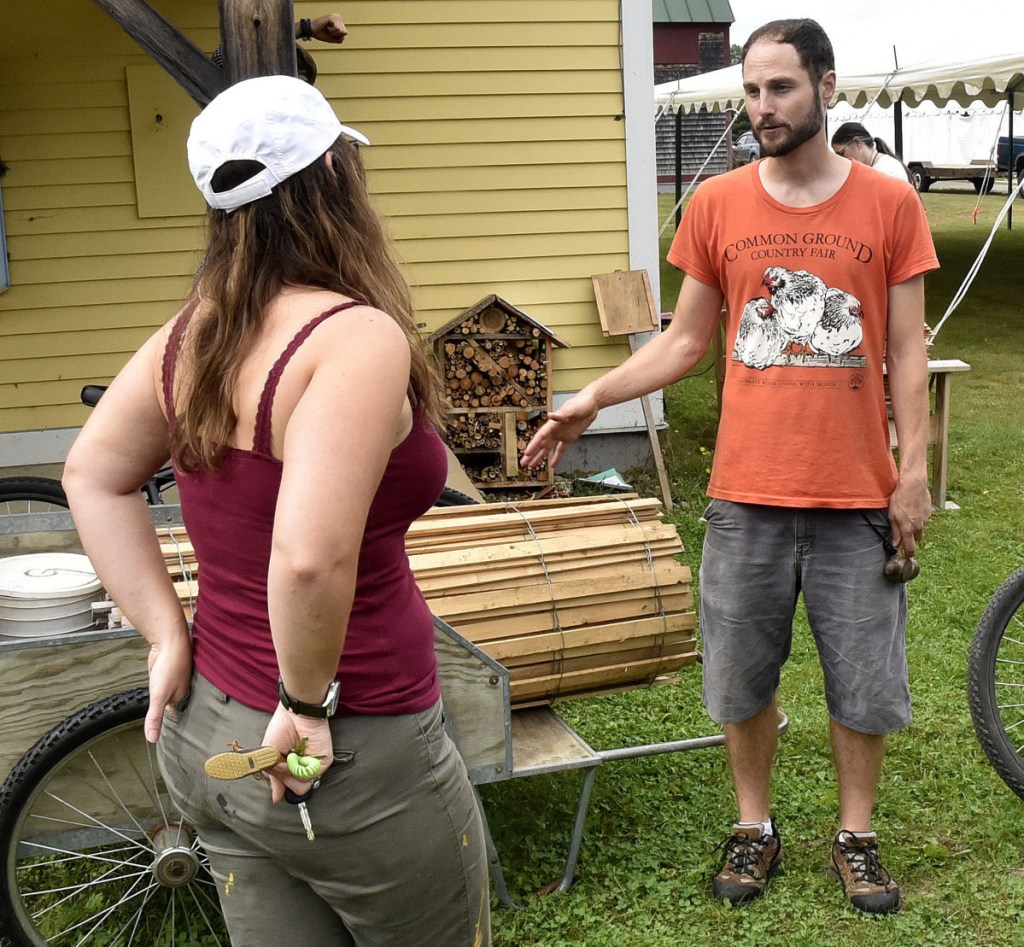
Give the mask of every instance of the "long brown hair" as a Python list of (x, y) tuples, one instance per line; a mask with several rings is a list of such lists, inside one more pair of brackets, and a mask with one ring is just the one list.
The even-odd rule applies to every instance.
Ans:
[(312, 286), (347, 295), (384, 311), (403, 329), (411, 349), (410, 397), (436, 425), (441, 426), (439, 383), (416, 327), (409, 287), (396, 262), (381, 221), (369, 201), (362, 162), (355, 146), (340, 137), (330, 149), (331, 167), (320, 159), (277, 186), (271, 195), (230, 212), (209, 210), (209, 242), (205, 262), (195, 280), (190, 299), (201, 299), (207, 311), (185, 334), (181, 356), (187, 366), (187, 383), (177, 385), (171, 447), (173, 460), (186, 469), (217, 469), (237, 422), (231, 395), (241, 365), (262, 334), (269, 305), (285, 285)]

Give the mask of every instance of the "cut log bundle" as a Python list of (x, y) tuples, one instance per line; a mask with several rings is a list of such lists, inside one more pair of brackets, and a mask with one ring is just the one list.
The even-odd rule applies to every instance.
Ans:
[(482, 337), (464, 341), (446, 341), (443, 346), (446, 384), (449, 401), (452, 407), (496, 407), (544, 405), (547, 399), (547, 368), (543, 344), (541, 340)]
[[(509, 670), (512, 704), (521, 706), (663, 682), (697, 660), (691, 571), (675, 559), (684, 549), (675, 528), (661, 520), (661, 502), (628, 495), (433, 508), (412, 525), (405, 540), (410, 564), (431, 611)], [(192, 548), (183, 529), (158, 529), (162, 552), (188, 617), (197, 592), (198, 574)]]

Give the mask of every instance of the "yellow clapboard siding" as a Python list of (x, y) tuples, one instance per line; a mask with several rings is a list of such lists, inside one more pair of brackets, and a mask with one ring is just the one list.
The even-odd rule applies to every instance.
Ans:
[(46, 187), (56, 185), (91, 185), (95, 183), (128, 182), (133, 181), (132, 164), (130, 155), (109, 157), (84, 158), (73, 161), (59, 159), (25, 162), (17, 171), (19, 186), (36, 187)]
[(201, 235), (191, 228), (177, 227), (165, 227), (148, 229), (107, 231), (101, 241), (91, 232), (72, 231), (15, 236), (9, 233), (10, 259), (21, 261), (33, 260), (42, 261), (78, 256), (104, 257), (131, 254), (169, 253), (186, 251), (201, 255)]
[[(508, 21), (481, 20), (434, 24), (432, 29), (424, 29), (422, 23), (375, 23), (372, 33), (365, 33), (367, 48), (378, 52), (401, 50), (403, 57), (411, 51), (422, 50), (458, 51), (460, 56), (466, 51), (483, 51), (496, 58), (511, 57), (552, 49), (569, 50), (579, 47), (602, 48), (616, 44), (618, 23), (610, 22), (571, 20), (571, 29), (553, 30), (552, 22), (548, 21), (517, 22), (512, 30)], [(358, 34), (353, 30), (352, 36), (354, 48)]]
[[(555, 357), (558, 362), (558, 370), (588, 370), (597, 364), (595, 353), (600, 352), (606, 366), (615, 366), (630, 356), (630, 350), (627, 344), (621, 340), (600, 345), (574, 347), (570, 349), (559, 349)], [(565, 390), (560, 379), (555, 390)]]
[[(550, 328), (572, 347), (608, 344), (599, 328), (594, 332), (591, 326), (582, 323), (596, 321), (596, 308), (593, 300), (559, 304), (555, 306), (537, 305), (524, 299), (519, 307), (528, 313), (540, 323)], [(460, 305), (444, 309), (430, 310), (423, 308), (417, 310), (417, 318), (423, 325), (421, 331), (425, 336), (446, 323), (466, 309), (469, 305)], [(572, 333), (575, 328), (584, 328), (588, 330), (585, 334), (577, 336)]]
[[(36, 406), (24, 408), (0, 408), (0, 416), (4, 424), (0, 430), (16, 432), (80, 427), (85, 420), (79, 416), (81, 408), (66, 403), (66, 405), (47, 405), (42, 407)], [(0, 406), (4, 405), (2, 393), (0, 393)]]
[[(125, 324), (114, 327), (105, 324), (91, 330), (55, 310), (54, 321), (44, 319), (46, 331), (13, 335), (8, 338), (0, 364), (22, 360), (33, 361), (34, 370), (42, 371), (51, 367), (42, 365), (40, 359), (44, 356), (62, 359), (69, 363), (81, 356), (90, 356), (113, 352), (132, 352), (161, 326), (166, 319), (157, 319), (151, 324), (125, 320)], [(63, 370), (59, 369), (48, 374), (40, 374), (37, 378), (54, 379), (61, 377)], [(165, 312), (174, 313), (179, 308), (174, 303), (165, 307)], [(7, 374), (1, 376), (8, 381)]]
[(346, 42), (344, 57), (346, 71), (369, 75), (386, 72), (392, 74), (419, 73), (441, 67), (453, 72), (495, 72), (546, 71), (556, 76), (563, 72), (600, 69), (619, 70), (619, 52), (615, 46), (567, 46), (553, 45), (538, 49), (517, 48), (507, 49), (477, 48), (447, 49), (423, 48), (394, 50), (349, 47)]
[(623, 268), (624, 250), (620, 253), (593, 254), (582, 238), (578, 257), (565, 256), (543, 259), (462, 260), (448, 261), (436, 261), (416, 273), (440, 282), (464, 285), (469, 282), (492, 283), (566, 278), (595, 272), (610, 272), (617, 268)]
[[(588, 152), (593, 151), (593, 163), (615, 164), (619, 168), (625, 153), (621, 139), (613, 137), (593, 138), (519, 141), (509, 138), (492, 142), (464, 140), (448, 143), (435, 143), (426, 138), (413, 144), (397, 144), (392, 147), (381, 147), (373, 163), (368, 165), (376, 186), (378, 176), (397, 170), (413, 169), (428, 174), (437, 168), (448, 175), (449, 179), (457, 178), (460, 169), (485, 171), (494, 168), (521, 167), (525, 165), (541, 168), (569, 165), (574, 168), (578, 180), (580, 163), (579, 150), (581, 141), (587, 141)], [(599, 128), (603, 136), (619, 124), (610, 119), (593, 120), (591, 124), (595, 134)], [(467, 137), (472, 132), (472, 123), (453, 123), (460, 128), (452, 133)], [(365, 133), (373, 142), (374, 126), (362, 123)], [(383, 139), (399, 133), (390, 131), (387, 136), (377, 135), (382, 146), (389, 144)]]
[(205, 216), (149, 218), (139, 219), (134, 204), (94, 205), (83, 207), (63, 207), (47, 208), (46, 214), (24, 210), (6, 215), (8, 239), (37, 235), (90, 233), (99, 232), (110, 236), (123, 231), (130, 236), (143, 234), (149, 230), (160, 229), (188, 232), (192, 235), (192, 245), (199, 247), (205, 244)]
[(10, 140), (18, 136), (32, 137), (42, 135), (59, 135), (70, 136), (83, 133), (116, 132), (128, 132), (129, 126), (125, 110), (123, 106), (106, 108), (95, 107), (70, 111), (52, 109), (29, 111), (0, 111), (0, 137)]
[[(135, 280), (151, 277), (174, 276), (190, 270), (194, 272), (201, 260), (194, 251), (180, 252), (167, 251), (163, 253), (129, 254), (88, 257), (67, 257), (62, 260), (60, 278), (63, 283), (88, 282), (99, 280), (114, 280), (121, 278)], [(46, 260), (11, 261), (10, 269), (12, 282), (25, 287), (52, 279), (52, 261)]]
[[(578, 0), (518, 0), (514, 3), (500, 0), (347, 0), (344, 7), (345, 22), (351, 27), (357, 24), (368, 26), (379, 23), (417, 23), (421, 24), (470, 23), (490, 20), (513, 23), (524, 22), (562, 21), (568, 24), (592, 20), (614, 20), (617, 14), (618, 0), (587, 0), (583, 3)], [(294, 5), (295, 16), (314, 16), (323, 5), (299, 0)]]
[[(379, 99), (388, 99), (388, 109), (399, 99), (422, 104), (422, 100), (452, 96), (488, 101), (495, 97), (514, 99), (517, 94), (555, 99), (574, 100), (577, 94), (618, 96), (621, 106), (621, 83), (617, 69), (592, 70), (586, 69), (552, 74), (548, 71), (517, 73), (495, 73), (491, 71), (450, 73), (436, 72), (361, 75), (345, 71), (343, 64), (344, 48), (336, 57), (317, 54), (318, 73), (317, 86), (328, 98), (338, 100), (338, 111), (343, 118), (347, 118), (347, 101), (372, 100), (380, 107)], [(339, 67), (337, 72), (330, 71), (335, 62)]]
[(13, 287), (0, 296), (0, 313), (8, 306), (31, 309), (60, 309), (65, 307), (81, 305), (84, 301), (97, 306), (148, 301), (166, 301), (183, 299), (188, 291), (193, 273), (189, 271), (176, 277), (168, 277), (141, 279), (126, 278), (80, 283), (70, 283), (66, 284), (55, 282)]
[[(586, 127), (581, 121), (587, 117), (613, 117), (622, 111), (621, 93), (611, 91), (606, 93), (543, 95), (518, 95), (513, 92), (501, 95), (447, 95), (389, 98), (386, 107), (387, 123), (410, 122), (430, 122), (430, 127), (423, 129), (425, 140), (446, 141), (462, 140), (448, 136), (451, 130), (463, 132), (468, 121), (476, 135), (470, 141), (518, 141), (518, 128), (525, 128), (531, 138), (560, 140), (586, 134)], [(382, 104), (375, 97), (355, 98), (350, 91), (344, 98), (344, 119), (361, 130), (366, 123), (381, 119)], [(373, 147), (381, 143), (372, 137)]]
[[(35, 383), (26, 383), (18, 385), (0, 384), (0, 403), (12, 409), (29, 410), (48, 407), (71, 406), (77, 409), (81, 406), (80, 393), (82, 385), (91, 381), (90, 376), (80, 377), (76, 376)], [(75, 359), (69, 363), (73, 368)]]
[(18, 111), (32, 111), (54, 109), (56, 103), (60, 103), (61, 109), (78, 109), (87, 111), (93, 108), (107, 109), (124, 103), (124, 80), (122, 63), (120, 79), (114, 78), (109, 81), (81, 82), (64, 82), (56, 80), (52, 74), (49, 81), (18, 87)]
[(461, 166), (448, 169), (436, 168), (389, 170), (374, 170), (373, 175), (373, 188), (376, 192), (396, 194), (408, 191), (434, 193), (441, 202), (448, 191), (489, 189), (500, 186), (508, 190), (546, 188), (586, 188), (592, 186), (625, 186), (625, 170), (621, 163), (607, 162), (585, 166), (567, 164), (506, 166), (500, 168)]
[(9, 220), (21, 213), (31, 215), (41, 211), (80, 207), (111, 206), (130, 206), (134, 212), (134, 187), (132, 183), (91, 183), (80, 185), (61, 184), (30, 187), (13, 185), (21, 176), (21, 169), (12, 169), (4, 183), (5, 217)]
[[(403, 240), (399, 247), (402, 259), (408, 264), (444, 264), (454, 262), (461, 267), (470, 266), (480, 263), (492, 264), (498, 260), (502, 266), (518, 266), (522, 263), (546, 261), (556, 256), (602, 254), (616, 253), (625, 249), (622, 233), (618, 231), (606, 232), (584, 230), (576, 233), (525, 233), (468, 237), (445, 237)], [(471, 276), (473, 271), (467, 271), (467, 276)]]
[[(403, 258), (410, 259), (404, 244), (418, 238), (426, 239), (472, 236), (476, 239), (480, 231), (480, 213), (464, 213), (393, 217), (389, 222), (389, 231), (392, 237), (403, 242)], [(565, 213), (555, 210), (493, 213), (489, 218), (491, 234), (498, 236), (517, 234), (562, 234), (566, 225)], [(585, 209), (573, 214), (570, 222), (575, 232), (591, 233), (605, 231), (623, 232), (627, 224), (625, 208)]]
[(534, 214), (550, 211), (559, 214), (563, 223), (569, 219), (562, 211), (573, 211), (572, 217), (581, 212), (600, 209), (613, 209), (626, 212), (626, 191), (622, 186), (591, 187), (571, 187), (540, 189), (492, 190), (459, 190), (446, 193), (442, 204), (434, 193), (376, 193), (374, 198), (378, 211), (387, 217), (387, 226), (393, 231), (403, 217), (422, 217), (425, 221), (449, 214), (471, 214), (477, 217), (479, 229), (479, 215), (487, 215), (494, 219), (494, 215), (519, 212)]
[[(2, 323), (5, 334), (5, 344), (0, 357), (18, 357), (10, 353), (10, 348), (17, 345), (20, 337), (40, 333), (51, 333), (49, 344), (61, 353), (90, 352), (102, 351), (101, 332), (106, 329), (145, 327), (156, 327), (177, 314), (185, 293), (177, 297), (146, 302), (137, 299), (118, 305), (69, 305), (58, 309), (36, 308), (9, 309), (3, 312)], [(9, 291), (16, 297), (20, 296), (19, 288)]]
[(52, 160), (55, 155), (60, 155), (60, 160), (73, 159), (131, 156), (131, 139), (127, 131), (90, 131), (71, 134), (51, 134), (19, 135), (11, 136), (5, 144), (4, 157), (7, 163)]
[[(419, 313), (442, 311), (447, 313), (446, 322), (494, 292), (533, 316), (535, 312), (537, 320), (557, 331), (558, 313), (573, 304), (582, 302), (595, 307), (591, 275), (574, 277), (565, 276), (551, 280), (532, 280), (515, 282), (503, 280), (493, 283), (473, 283), (467, 282), (430, 284), (420, 283), (413, 287), (414, 302)], [(554, 312), (554, 317), (544, 318), (541, 311)], [(610, 272), (615, 266), (600, 272)], [(620, 261), (618, 268), (625, 268)]]
[[(351, 0), (342, 11), (351, 32), (345, 46), (310, 45), (321, 71), (318, 86), (333, 100), (340, 117), (367, 132), (375, 146), (364, 150), (372, 199), (384, 215), (411, 284), (420, 323), (435, 328), (493, 292), (504, 297), (573, 343), (573, 356), (554, 355), (557, 391), (621, 360), (621, 343), (606, 343), (598, 328), (590, 275), (628, 266), (624, 124), (615, 120), (622, 110), (619, 0)], [(107, 380), (146, 336), (175, 313), (187, 292), (205, 240), (204, 218), (172, 201), (155, 212), (170, 215), (140, 219), (126, 75), (131, 68), (153, 63), (96, 4), (54, 0), (55, 12), (41, 31), (34, 4), (6, 5), (0, 37), (0, 140), (11, 170), (3, 184), (13, 286), (0, 296), (0, 380), (0, 431), (80, 425), (84, 416), (77, 394), (82, 383)], [(205, 50), (219, 42), (217, 5), (196, 0), (158, 0), (159, 11)], [(157, 180), (185, 159), (183, 125), (146, 164)], [(323, 13), (313, 2), (299, 2), (295, 16)]]
[[(0, 369), (5, 384), (21, 386), (36, 381), (40, 378), (70, 380), (77, 378), (89, 379), (89, 383), (104, 383), (115, 375), (124, 365), (130, 356), (152, 332), (148, 329), (107, 340), (103, 350), (93, 354), (76, 354), (72, 360), (47, 351), (48, 357), (23, 357), (15, 359), (0, 358)], [(115, 349), (114, 345), (125, 345), (124, 350)]]

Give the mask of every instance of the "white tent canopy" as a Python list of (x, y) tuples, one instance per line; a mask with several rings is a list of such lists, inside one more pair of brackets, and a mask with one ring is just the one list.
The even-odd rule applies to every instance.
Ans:
[[(926, 102), (915, 108), (902, 110), (902, 157), (905, 162), (920, 161), (956, 165), (992, 160), (997, 137), (1009, 133), (1009, 111), (1005, 100), (993, 108), (976, 101), (966, 108), (954, 102), (941, 107)], [(892, 109), (875, 105), (857, 109), (844, 100), (829, 109), (829, 126), (831, 130), (848, 121), (860, 122), (873, 135), (893, 145), (894, 118)], [(1013, 117), (1015, 134), (1024, 129), (1024, 109), (1017, 109)]]
[[(897, 100), (914, 107), (926, 101), (941, 106), (953, 101), (964, 107), (977, 100), (990, 107), (1007, 100), (1007, 92), (1015, 92), (1019, 103), (1024, 97), (1024, 53), (1010, 56), (988, 57), (960, 63), (925, 63), (884, 73), (880, 72), (840, 76), (833, 102), (846, 101), (858, 108), (868, 104), (877, 97), (878, 104), (887, 107)], [(705, 106), (714, 114), (739, 109), (743, 103), (741, 66), (736, 65), (721, 70), (655, 86), (655, 102), (659, 107), (673, 111), (680, 108), (685, 112), (694, 112)]]

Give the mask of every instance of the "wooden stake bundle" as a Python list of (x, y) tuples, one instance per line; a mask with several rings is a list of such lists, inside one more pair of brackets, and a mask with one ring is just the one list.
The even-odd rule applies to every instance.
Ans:
[(433, 611), (510, 670), (512, 703), (521, 705), (664, 681), (670, 674), (696, 661), (691, 572), (675, 560), (683, 550), (675, 528), (661, 521), (661, 503), (622, 495), (616, 496), (489, 504), (432, 510), (411, 526), (406, 543), (411, 565)]
[[(665, 682), (673, 673), (697, 661), (691, 571), (675, 559), (684, 550), (674, 527), (661, 521), (661, 502), (628, 495), (433, 508), (411, 526), (406, 544), (411, 566), (431, 610), (509, 670), (513, 703), (517, 706)], [(187, 535), (183, 529), (159, 529), (160, 547), (188, 615), (198, 590), (198, 567)]]

